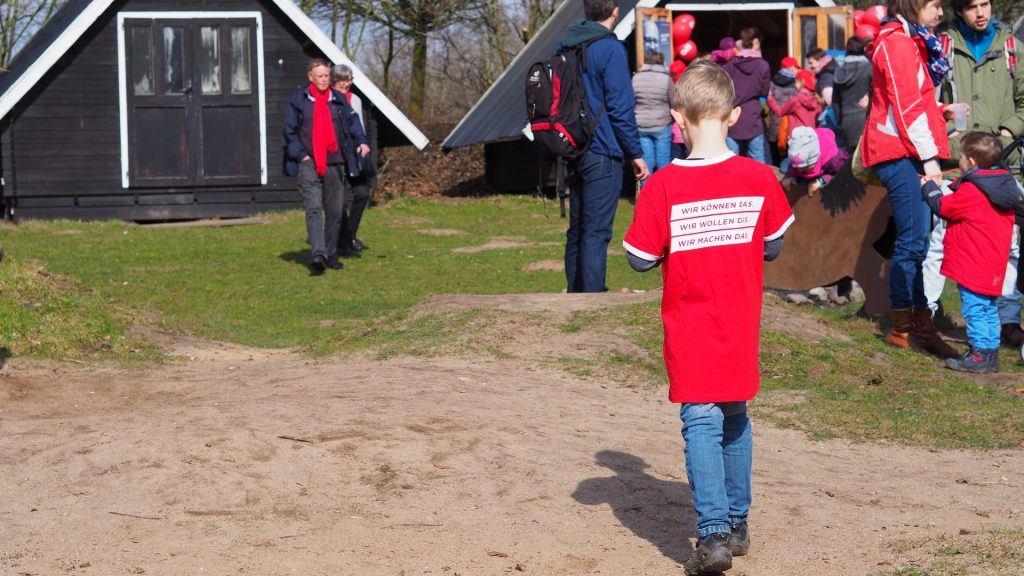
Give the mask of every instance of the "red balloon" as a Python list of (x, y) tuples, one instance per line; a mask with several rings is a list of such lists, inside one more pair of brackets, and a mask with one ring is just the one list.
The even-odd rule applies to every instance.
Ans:
[(685, 62), (690, 62), (697, 56), (698, 50), (696, 44), (691, 40), (687, 40), (677, 47), (677, 55)]
[(866, 11), (861, 21), (862, 24), (870, 24), (874, 26), (880, 26), (882, 20), (887, 14), (887, 8), (883, 5), (870, 6)]
[(877, 36), (879, 29), (878, 27), (867, 23), (863, 23), (855, 27), (854, 35), (867, 40), (873, 40)]
[(863, 23), (862, 21), (865, 14), (865, 10), (854, 10), (852, 14), (853, 21), (855, 26), (855, 28), (859, 26)]
[(672, 62), (669, 68), (669, 71), (673, 78), (676, 79), (686, 70), (687, 66), (682, 60), (677, 59)]
[(677, 16), (673, 19), (672, 30), (673, 42), (680, 45), (690, 39), (693, 30), (695, 26), (695, 18), (690, 14), (683, 13)]

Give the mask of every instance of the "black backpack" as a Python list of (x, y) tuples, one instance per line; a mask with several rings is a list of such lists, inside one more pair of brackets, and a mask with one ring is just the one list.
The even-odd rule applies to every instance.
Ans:
[(612, 35), (610, 31), (606, 34), (569, 48), (564, 48), (545, 60), (534, 63), (528, 70), (525, 87), (527, 115), (533, 137), (534, 146), (543, 161), (557, 161), (556, 189), (562, 204), (562, 215), (564, 218), (564, 186), (567, 173), (566, 162), (577, 158), (585, 152), (593, 139), (599, 117), (604, 113), (603, 107), (596, 119), (591, 113), (580, 73), (587, 67), (586, 47), (594, 41)]

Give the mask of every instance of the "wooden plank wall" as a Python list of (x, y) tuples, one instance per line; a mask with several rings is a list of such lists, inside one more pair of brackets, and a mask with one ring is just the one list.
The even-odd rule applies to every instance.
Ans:
[[(306, 68), (309, 58), (323, 56), (298, 28), (268, 0), (125, 0), (114, 3), (101, 19), (22, 100), (0, 128), (5, 196), (16, 198), (15, 218), (68, 218), (83, 219), (116, 218), (143, 220), (243, 216), (266, 210), (298, 207), (300, 201), (293, 180), (282, 176), (281, 135), (285, 105), (292, 92), (306, 84)], [(259, 11), (263, 12), (268, 185), (196, 188), (122, 189), (120, 177), (120, 148), (118, 97), (116, 15), (118, 11), (145, 11), (150, 10), (196, 11), (200, 10)]]

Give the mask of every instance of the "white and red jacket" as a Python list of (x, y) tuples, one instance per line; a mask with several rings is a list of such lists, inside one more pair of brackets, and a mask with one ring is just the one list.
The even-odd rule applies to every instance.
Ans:
[(926, 67), (927, 51), (921, 38), (911, 33), (905, 21), (885, 23), (874, 42), (869, 45), (867, 52), (872, 61), (873, 81), (871, 103), (865, 128), (861, 153), (863, 166), (867, 167), (898, 158), (909, 158), (921, 161), (950, 157), (946, 127), (941, 108), (936, 102), (935, 90)]

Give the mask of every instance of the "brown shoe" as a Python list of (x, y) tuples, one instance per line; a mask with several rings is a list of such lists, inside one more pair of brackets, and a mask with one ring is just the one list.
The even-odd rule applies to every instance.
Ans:
[(908, 309), (894, 309), (891, 311), (892, 323), (890, 330), (883, 339), (884, 342), (893, 346), (906, 349), (910, 347), (909, 338), (909, 333), (911, 329), (911, 311)]
[(1012, 323), (1008, 323), (1001, 326), (1001, 343), (1005, 346), (1016, 348), (1018, 348), (1024, 345), (1024, 331), (1020, 324)]
[(933, 321), (930, 309), (914, 310), (911, 317), (910, 345), (913, 349), (925, 352), (943, 358), (957, 358), (961, 355), (959, 351), (944, 341)]

